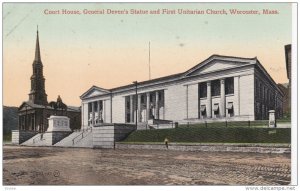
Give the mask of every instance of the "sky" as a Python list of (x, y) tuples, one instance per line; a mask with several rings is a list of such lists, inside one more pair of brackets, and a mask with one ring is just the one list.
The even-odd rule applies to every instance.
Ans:
[[(37, 24), (39, 29), (39, 38), (41, 50), (41, 57), (44, 67), (45, 86), (48, 97), (48, 102), (53, 101), (60, 95), (64, 103), (75, 106), (80, 106), (81, 101), (79, 97), (93, 85), (105, 88), (112, 88), (132, 83), (134, 81), (143, 81), (149, 79), (148, 61), (149, 57), (149, 43), (150, 41), (151, 79), (186, 71), (199, 63), (214, 54), (251, 58), (257, 57), (276, 83), (287, 83), (285, 63), (284, 45), (292, 43), (292, 9), (290, 3), (3, 3), (3, 104), (7, 106), (20, 106), (23, 101), (27, 101), (30, 90), (30, 78), (32, 74), (32, 64), (34, 59)], [(83, 14), (83, 9), (92, 10), (117, 10), (121, 11), (135, 9), (150, 10), (160, 10), (164, 9), (173, 10), (183, 9), (196, 10), (225, 10), (228, 15), (214, 14), (158, 14), (101, 14), (87, 15)], [(229, 9), (248, 10), (258, 10), (261, 14), (257, 15), (251, 14), (233, 15), (229, 14)], [(48, 10), (62, 13), (62, 9), (82, 11), (80, 15), (68, 14), (44, 14)], [(277, 10), (279, 14), (262, 14), (264, 9)]]

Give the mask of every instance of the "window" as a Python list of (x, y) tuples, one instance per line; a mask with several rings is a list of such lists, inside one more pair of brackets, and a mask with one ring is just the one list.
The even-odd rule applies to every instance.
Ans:
[(219, 115), (219, 104), (214, 104), (213, 110), (215, 115), (217, 115), (215, 116)]
[(94, 111), (97, 111), (98, 109), (98, 102), (97, 101), (92, 103), (94, 103)]
[(129, 123), (130, 121), (130, 113), (127, 113), (126, 118), (126, 122)]
[(220, 80), (214, 80), (213, 82), (212, 80), (211, 86), (211, 90), (212, 96), (219, 96), (220, 94)]
[(206, 105), (201, 105), (200, 107), (201, 115), (202, 117), (206, 117)]
[(158, 95), (159, 102), (160, 101), (162, 100), (162, 92), (159, 92)]
[(153, 95), (151, 93), (149, 97), (150, 97), (150, 102), (153, 102)]
[(234, 116), (234, 113), (233, 102), (228, 102), (227, 107), (229, 117), (230, 117)]
[(232, 77), (230, 78), (226, 78), (225, 81), (225, 92), (226, 96), (228, 94), (234, 94), (234, 78)]
[(130, 109), (130, 102), (131, 101), (127, 100), (126, 105), (127, 109)]
[(91, 112), (92, 110), (92, 103), (88, 103), (88, 112)]
[(206, 98), (207, 96), (207, 83), (205, 82), (203, 82), (199, 84), (199, 94), (200, 98)]
[(144, 104), (145, 102), (144, 97), (146, 96), (142, 95), (141, 96), (141, 104)]
[(103, 101), (101, 99), (100, 104), (100, 110), (103, 110)]

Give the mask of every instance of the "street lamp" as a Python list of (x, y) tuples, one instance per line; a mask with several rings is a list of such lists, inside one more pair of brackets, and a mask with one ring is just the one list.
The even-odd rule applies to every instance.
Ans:
[(133, 84), (135, 84), (135, 90), (136, 100), (135, 105), (136, 109), (136, 113), (135, 120), (136, 118), (135, 122), (136, 128), (137, 130), (137, 124), (138, 116), (137, 118), (138, 114), (137, 116), (138, 110), (137, 106), (138, 108), (138, 104), (137, 101), (138, 103), (137, 89), (138, 82), (136, 81), (134, 81)]

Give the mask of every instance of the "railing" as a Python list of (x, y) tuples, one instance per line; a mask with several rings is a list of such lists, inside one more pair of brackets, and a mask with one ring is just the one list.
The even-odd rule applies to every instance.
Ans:
[(267, 128), (269, 125), (269, 121), (267, 120), (263, 120), (249, 121), (251, 120), (245, 121), (230, 121), (224, 120), (226, 121), (211, 122), (205, 121), (200, 123), (198, 122), (189, 122), (183, 123), (185, 122), (180, 123), (180, 126), (189, 128), (190, 127), (204, 127), (208, 128), (213, 127), (224, 127), (226, 128), (235, 127), (260, 128)]
[(39, 139), (40, 142), (43, 138), (43, 133), (41, 133), (41, 135), (33, 139), (33, 143), (37, 143), (35, 142)]
[(74, 138), (72, 140), (73, 146), (75, 144), (75, 140), (79, 138), (81, 138), (79, 140), (83, 139), (84, 138), (84, 134), (87, 132), (92, 131), (92, 127), (90, 127), (86, 129), (83, 129), (82, 133), (81, 133)]
[[(224, 120), (226, 121), (215, 121), (217, 122), (207, 121), (202, 122), (196, 121), (183, 122), (181, 121), (180, 123), (176, 122), (172, 122), (161, 124), (146, 125), (146, 130), (156, 129), (160, 129), (164, 128), (163, 126), (169, 125), (168, 129), (169, 128), (173, 128), (180, 127), (186, 128), (193, 127), (203, 127), (207, 128), (222, 127), (227, 128), (236, 127), (255, 128), (268, 128), (269, 126), (269, 121), (267, 120), (261, 120), (249, 121), (251, 120), (245, 121), (230, 121)], [(148, 125), (148, 129), (147, 127)]]

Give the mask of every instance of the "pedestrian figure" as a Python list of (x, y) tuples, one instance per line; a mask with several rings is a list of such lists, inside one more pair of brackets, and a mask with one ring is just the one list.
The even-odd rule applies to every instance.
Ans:
[(167, 137), (166, 137), (164, 141), (167, 149), (168, 149), (168, 143), (169, 141)]

